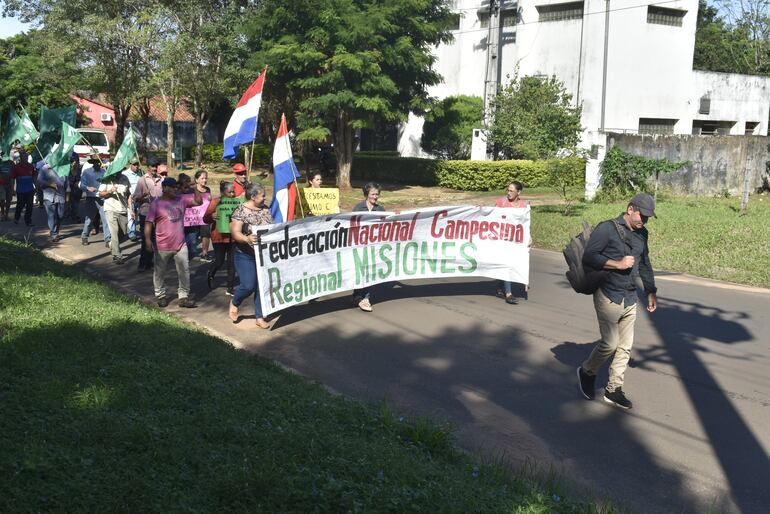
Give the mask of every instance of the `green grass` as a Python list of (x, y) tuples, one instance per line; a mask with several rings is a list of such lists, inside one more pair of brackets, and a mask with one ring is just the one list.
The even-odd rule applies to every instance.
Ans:
[[(651, 260), (655, 269), (682, 272), (709, 278), (762, 287), (770, 287), (770, 196), (752, 195), (747, 215), (739, 216), (740, 200), (736, 198), (666, 198), (659, 200), (656, 210), (657, 217), (649, 222)], [(579, 232), (582, 219), (594, 224), (624, 212), (626, 202), (611, 204), (577, 204), (569, 216), (563, 215), (564, 206), (546, 205), (533, 207), (532, 222), (532, 234), (537, 247), (562, 250), (571, 236)]]
[(563, 494), (555, 483), (534, 480), (529, 472), (513, 473), (496, 464), (485, 464), (453, 448), (449, 429), (426, 420), (404, 421), (385, 407), (377, 408), (328, 394), (325, 390), (264, 360), (239, 350), (154, 308), (139, 303), (16, 241), (0, 240), (0, 512), (35, 511), (107, 512), (177, 511), (198, 512), (244, 511), (272, 512), (598, 512), (594, 504), (556, 497)]

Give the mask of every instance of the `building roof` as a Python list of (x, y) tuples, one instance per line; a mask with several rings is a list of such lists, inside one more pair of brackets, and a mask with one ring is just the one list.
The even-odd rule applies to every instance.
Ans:
[[(150, 99), (150, 121), (166, 122), (166, 109), (162, 97), (157, 96)], [(73, 100), (79, 104), (86, 102), (94, 103), (106, 108), (114, 111), (112, 104), (107, 99), (105, 93), (99, 93), (92, 96), (79, 96), (74, 94), (70, 95)], [(183, 100), (179, 102), (174, 119), (175, 122), (194, 122), (194, 118), (189, 109), (186, 101)], [(128, 119), (134, 121), (140, 120), (141, 116), (137, 105), (133, 105), (130, 113)]]

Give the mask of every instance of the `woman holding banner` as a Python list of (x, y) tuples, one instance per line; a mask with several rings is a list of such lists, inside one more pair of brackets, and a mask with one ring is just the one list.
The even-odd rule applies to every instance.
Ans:
[[(522, 183), (517, 181), (513, 181), (508, 184), (506, 196), (498, 199), (496, 203), (496, 207), (501, 208), (526, 208), (529, 204), (521, 198), (520, 194), (524, 187)], [(505, 299), (506, 303), (513, 305), (518, 304), (518, 300), (513, 294), (513, 283), (509, 281), (505, 281), (499, 280), (496, 295), (496, 297)], [(529, 247), (531, 248), (532, 242), (530, 237)]]
[[(378, 203), (381, 188), (379, 184), (374, 182), (369, 182), (364, 185), (362, 189), (365, 199), (361, 202), (355, 205), (352, 210), (354, 212), (362, 212), (385, 211), (384, 207)], [(370, 288), (353, 290), (352, 302), (359, 307), (362, 311), (369, 312), (373, 311), (370, 299)]]
[(233, 296), (233, 289), (235, 281), (235, 266), (234, 261), (233, 248), (229, 231), (225, 233), (221, 233), (217, 228), (217, 220), (219, 216), (218, 209), (222, 198), (235, 198), (235, 191), (232, 182), (222, 181), (220, 184), (220, 197), (214, 199), (209, 205), (203, 218), (206, 223), (215, 224), (210, 229), (211, 239), (213, 246), (215, 257), (207, 274), (207, 283), (210, 291), (213, 289), (213, 283), (216, 272), (221, 268), (227, 258), (228, 264), (226, 290), (226, 295)]
[(239, 306), (249, 295), (254, 294), (256, 325), (260, 328), (267, 329), (271, 327), (262, 315), (261, 303), (257, 290), (256, 260), (254, 246), (259, 241), (256, 232), (258, 226), (273, 224), (273, 219), (269, 208), (265, 207), (265, 190), (261, 184), (256, 183), (246, 186), (246, 200), (243, 204), (236, 208), (231, 217), (230, 228), (231, 237), (235, 245), (234, 257), (235, 267), (240, 279), (240, 283), (234, 294), (229, 310), (229, 318), (236, 324), (239, 320)]

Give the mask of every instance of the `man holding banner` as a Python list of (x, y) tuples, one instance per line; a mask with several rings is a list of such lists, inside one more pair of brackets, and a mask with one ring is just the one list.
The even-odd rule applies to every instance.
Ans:
[(111, 237), (110, 246), (113, 262), (118, 265), (124, 264), (125, 260), (120, 249), (120, 232), (128, 238), (128, 217), (133, 208), (132, 200), (130, 194), (130, 183), (126, 176), (121, 173), (103, 177), (98, 189), (99, 196), (104, 202), (103, 208), (106, 219), (102, 222), (108, 226)]

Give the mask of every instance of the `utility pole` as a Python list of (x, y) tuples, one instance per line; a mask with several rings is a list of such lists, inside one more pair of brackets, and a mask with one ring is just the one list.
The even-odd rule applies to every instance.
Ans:
[(607, 71), (608, 65), (608, 52), (609, 30), (610, 8), (610, 0), (605, 0), (605, 32), (604, 43), (603, 66), (602, 89), (601, 108), (600, 131), (604, 132), (605, 128), (605, 118), (606, 96)]
[(486, 49), (486, 63), (484, 89), (484, 112), (485, 120), (488, 125), (489, 119), (490, 108), (496, 94), (499, 82), (498, 72), (499, 36), (499, 7), (498, 0), (489, 0), (488, 23), (488, 29)]

